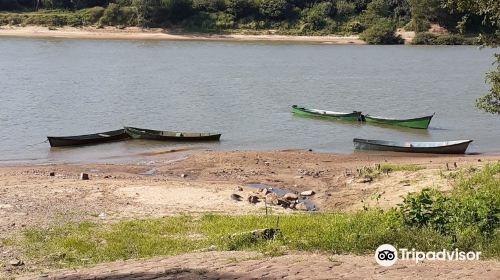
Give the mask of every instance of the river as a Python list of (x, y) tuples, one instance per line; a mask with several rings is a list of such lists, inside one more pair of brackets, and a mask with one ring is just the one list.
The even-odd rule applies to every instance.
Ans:
[[(192, 144), (194, 148), (221, 150), (311, 149), (325, 152), (352, 153), (352, 138), (429, 141), (474, 139), (467, 152), (480, 153), (500, 152), (500, 117), (479, 111), (474, 106), (475, 99), (488, 91), (488, 86), (484, 81), (485, 72), (491, 69), (495, 50), (464, 46), (362, 46), (260, 43), (140, 41), (36, 39), (0, 38), (0, 45), (0, 144), (0, 163), (27, 162), (43, 163), (88, 161), (132, 157), (139, 153), (184, 147), (188, 145), (162, 142), (131, 141), (76, 148), (52, 149), (44, 141), (47, 135), (76, 135), (117, 129), (125, 125), (157, 129), (193, 131), (214, 131), (223, 133), (220, 143)], [(428, 130), (401, 129), (363, 124), (313, 120), (294, 116), (289, 112), (293, 104), (336, 111), (357, 111), (390, 117), (415, 117), (436, 113)]]

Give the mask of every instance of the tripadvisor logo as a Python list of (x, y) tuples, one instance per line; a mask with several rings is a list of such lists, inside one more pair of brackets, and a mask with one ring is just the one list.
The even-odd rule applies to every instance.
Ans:
[(398, 250), (393, 246), (389, 244), (383, 244), (378, 247), (375, 252), (375, 259), (378, 264), (386, 267), (394, 265), (398, 259), (403, 260), (414, 260), (416, 264), (422, 261), (426, 260), (430, 261), (437, 260), (443, 260), (466, 261), (479, 260), (481, 252), (477, 252), (471, 251), (468, 252), (460, 251), (457, 249), (451, 251), (446, 249), (439, 251), (427, 251), (429, 252), (418, 251), (414, 248), (410, 250), (403, 248), (401, 248)]

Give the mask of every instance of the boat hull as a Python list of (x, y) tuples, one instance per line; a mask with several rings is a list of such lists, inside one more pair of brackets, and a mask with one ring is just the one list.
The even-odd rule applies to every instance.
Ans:
[(98, 144), (102, 143), (120, 141), (125, 140), (131, 137), (126, 133), (124, 129), (109, 131), (100, 133), (83, 135), (73, 136), (64, 136), (60, 137), (48, 136), (47, 138), (51, 147), (79, 146), (88, 145)]
[(420, 129), (427, 129), (430, 123), (433, 116), (434, 115), (424, 117), (408, 119), (391, 119), (376, 117), (368, 115), (364, 115), (363, 118), (367, 123), (375, 123), (379, 124), (392, 125), (404, 127)]
[(361, 121), (362, 119), (361, 112), (359, 112), (355, 111), (351, 113), (330, 113), (327, 111), (317, 110), (311, 109), (307, 109), (303, 107), (299, 107), (293, 104), (292, 109), (292, 113), (299, 116), (319, 118), (326, 119), (336, 120), (355, 121)]
[(208, 133), (190, 133), (184, 132), (162, 131), (154, 130), (138, 128), (130, 127), (125, 127), (125, 131), (134, 139), (144, 139), (164, 141), (180, 141), (185, 142), (208, 141), (219, 141), (222, 134)]
[(387, 141), (376, 140), (358, 139), (355, 138), (353, 141), (355, 149), (362, 150), (389, 151), (397, 152), (416, 153), (450, 154), (464, 154), (472, 140), (465, 140), (442, 142), (412, 142), (402, 143)]

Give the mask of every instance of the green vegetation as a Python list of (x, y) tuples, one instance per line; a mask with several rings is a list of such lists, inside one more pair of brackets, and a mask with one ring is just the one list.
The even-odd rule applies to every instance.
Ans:
[(437, 35), (427, 32), (416, 33), (416, 37), (412, 40), (412, 44), (419, 45), (476, 45), (478, 42), (477, 38), (467, 37), (458, 34), (442, 35)]
[[(446, 0), (445, 4), (447, 8), (463, 15), (461, 20), (458, 25), (461, 31), (467, 24), (472, 23), (479, 27), (481, 41), (485, 46), (498, 47), (500, 44), (500, 1), (480, 0), (473, 1), (465, 0)], [(500, 55), (496, 53), (496, 69), (487, 74), (486, 80), (491, 86), (490, 91), (484, 96), (477, 99), (476, 104), (477, 107), (489, 113), (500, 114)]]
[[(411, 0), (0, 0), (0, 24), (34, 24), (50, 26), (68, 25), (72, 26), (93, 25), (160, 27), (179, 28), (183, 30), (205, 32), (275, 33), (297, 35), (360, 34), (369, 44), (397, 44), (402, 43), (401, 37), (395, 35), (396, 27), (402, 27), (419, 32), (426, 32), (431, 22), (436, 22), (447, 28), (454, 34), (464, 34), (482, 32), (492, 33), (494, 29), (482, 28), (480, 16), (470, 16), (463, 20), (469, 9), (458, 10), (447, 6), (448, 2), (444, 0), (427, 0), (423, 1)], [(455, 42), (464, 43), (456, 37), (441, 38), (442, 43), (451, 44)]]
[(419, 170), (425, 169), (425, 167), (417, 165), (411, 164), (393, 164), (384, 163), (380, 164), (376, 164), (374, 167), (366, 166), (360, 169), (358, 169), (358, 173), (359, 177), (368, 178), (374, 179), (384, 174), (388, 174), (392, 172), (402, 171), (406, 171), (415, 172)]
[[(446, 195), (435, 190), (427, 189), (407, 196), (402, 204), (395, 208), (387, 211), (372, 209), (355, 213), (308, 213), (277, 216), (252, 215), (234, 216), (228, 215), (180, 216), (157, 219), (123, 221), (110, 225), (101, 225), (90, 223), (74, 224), (48, 229), (31, 229), (24, 232), (24, 237), (16, 246), (23, 248), (27, 256), (53, 266), (73, 266), (115, 260), (177, 254), (210, 248), (217, 250), (257, 250), (270, 255), (276, 255), (288, 250), (318, 251), (336, 253), (370, 254), (381, 244), (388, 243), (400, 247), (428, 250), (456, 249), (481, 251), (484, 257), (500, 258), (500, 181), (500, 162), (478, 171), (461, 172), (455, 179), (453, 191)], [(261, 228), (279, 228), (280, 234), (268, 240), (248, 234), (238, 234)], [(398, 170), (416, 170), (414, 166), (387, 166), (383, 169)]]

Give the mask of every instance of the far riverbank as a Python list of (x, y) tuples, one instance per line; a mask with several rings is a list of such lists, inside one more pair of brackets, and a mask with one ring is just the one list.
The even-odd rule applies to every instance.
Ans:
[(158, 40), (181, 41), (235, 41), (250, 42), (254, 41), (277, 42), (290, 42), (347, 45), (360, 45), (367, 44), (356, 35), (350, 36), (297, 36), (264, 34), (255, 35), (243, 34), (212, 34), (190, 33), (172, 33), (168, 30), (159, 28), (146, 29), (135, 27), (120, 28), (112, 27), (99, 28), (93, 27), (67, 27), (51, 28), (40, 26), (0, 26), (0, 37), (48, 38), (82, 39), (133, 40)]

